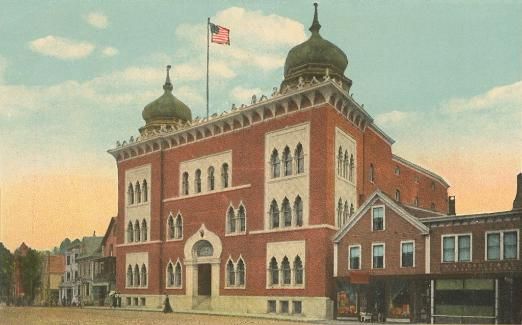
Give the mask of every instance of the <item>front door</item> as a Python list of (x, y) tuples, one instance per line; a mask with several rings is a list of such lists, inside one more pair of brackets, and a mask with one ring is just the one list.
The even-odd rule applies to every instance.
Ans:
[(198, 295), (201, 296), (210, 296), (211, 294), (211, 264), (199, 264), (198, 267)]

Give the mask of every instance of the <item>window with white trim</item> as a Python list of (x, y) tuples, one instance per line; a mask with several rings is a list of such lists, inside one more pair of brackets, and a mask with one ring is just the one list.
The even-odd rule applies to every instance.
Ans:
[(471, 234), (460, 234), (456, 235), (442, 235), (442, 262), (469, 262), (472, 260), (471, 253), (471, 241), (472, 239)]
[(385, 245), (383, 244), (372, 244), (372, 268), (375, 269), (383, 269), (385, 266)]
[(504, 230), (502, 231), (492, 231), (486, 233), (486, 260), (491, 261), (500, 260), (519, 259), (519, 230)]
[(361, 246), (359, 245), (352, 245), (354, 246), (349, 246), (348, 259), (349, 262), (348, 269), (353, 270), (357, 270), (361, 269)]
[(377, 207), (372, 207), (371, 211), (372, 217), (372, 229), (373, 231), (377, 231), (384, 230), (385, 228), (385, 219), (384, 206), (379, 206)]
[(415, 242), (413, 241), (403, 241), (405, 242), (401, 242), (401, 267), (414, 267), (415, 253)]

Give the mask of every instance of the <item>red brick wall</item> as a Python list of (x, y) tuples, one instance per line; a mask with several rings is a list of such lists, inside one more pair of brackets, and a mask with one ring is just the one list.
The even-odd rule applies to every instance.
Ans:
[[(338, 245), (338, 276), (344, 276), (348, 274), (348, 247), (351, 245), (361, 245), (361, 271), (365, 271), (375, 275), (421, 274), (425, 272), (425, 236), (421, 234), (417, 228), (400, 216), (393, 210), (386, 206), (385, 209), (385, 230), (381, 231), (371, 231), (371, 209), (368, 210), (340, 241)], [(415, 267), (400, 268), (400, 255), (401, 253), (400, 242), (404, 240), (415, 240)], [(385, 243), (385, 269), (371, 269), (372, 247), (372, 243)], [(380, 200), (373, 205), (383, 204)]]

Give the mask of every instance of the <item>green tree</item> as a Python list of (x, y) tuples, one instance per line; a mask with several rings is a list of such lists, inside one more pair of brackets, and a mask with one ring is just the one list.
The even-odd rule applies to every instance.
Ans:
[(13, 256), (9, 250), (0, 242), (0, 301), (7, 300), (10, 295), (12, 284), (13, 260), (14, 260)]
[(39, 252), (33, 249), (29, 249), (29, 250), (25, 256), (20, 256), (21, 275), (22, 285), (27, 296), (28, 302), (32, 303), (33, 302), (41, 283), (41, 274), (42, 258)]

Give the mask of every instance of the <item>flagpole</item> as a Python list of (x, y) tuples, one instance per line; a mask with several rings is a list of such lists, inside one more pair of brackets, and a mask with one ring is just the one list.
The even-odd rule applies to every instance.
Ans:
[(210, 21), (210, 17), (208, 17), (207, 24), (207, 54), (206, 79), (206, 105), (207, 121), (209, 117), (209, 33)]

